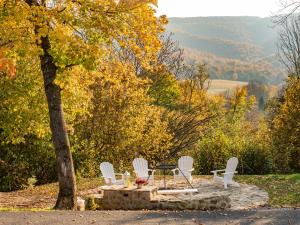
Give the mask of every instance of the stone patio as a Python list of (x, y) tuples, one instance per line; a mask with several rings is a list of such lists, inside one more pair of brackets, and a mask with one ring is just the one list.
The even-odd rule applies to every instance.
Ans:
[[(211, 180), (203, 179), (195, 179), (193, 182), (193, 187), (198, 189), (198, 193), (182, 193), (174, 195), (161, 195), (157, 193), (157, 187), (150, 186), (146, 186), (139, 190), (135, 187), (125, 188), (118, 186), (102, 187), (102, 190), (94, 190), (88, 195), (94, 197), (99, 209), (112, 210), (117, 210), (121, 209), (126, 210), (154, 209), (175, 210), (182, 210), (186, 209), (191, 210), (209, 210), (228, 209), (232, 210), (245, 209), (251, 209), (266, 205), (268, 201), (268, 193), (253, 185), (241, 184), (238, 186), (231, 186), (227, 189), (224, 189), (222, 183), (217, 183)], [(175, 183), (168, 181), (168, 188), (179, 189), (187, 188), (185, 181)], [(155, 184), (159, 187), (163, 187), (163, 181), (157, 181)]]
[[(228, 189), (224, 189), (223, 184), (221, 183), (215, 182), (211, 179), (194, 179), (193, 182), (193, 187), (198, 189), (199, 193), (194, 195), (193, 197), (197, 198), (197, 196), (203, 196), (201, 195), (207, 196), (224, 195), (229, 196), (230, 202), (230, 206), (231, 204), (230, 210), (237, 210), (259, 208), (257, 207), (265, 206), (268, 202), (269, 198), (267, 192), (261, 189), (254, 185), (243, 184), (239, 184), (239, 187), (235, 186), (229, 185)], [(182, 188), (187, 188), (186, 182), (180, 182), (175, 184), (171, 181), (169, 181), (168, 187), (173, 188), (177, 187)], [(157, 183), (160, 187), (162, 184), (162, 180)]]

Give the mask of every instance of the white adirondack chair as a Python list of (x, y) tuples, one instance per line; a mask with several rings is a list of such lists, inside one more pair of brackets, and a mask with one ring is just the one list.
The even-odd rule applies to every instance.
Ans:
[[(152, 170), (148, 168), (148, 161), (143, 158), (135, 158), (132, 163), (134, 168), (134, 171), (137, 177), (140, 178), (148, 179), (148, 181), (152, 181), (154, 184), (154, 174), (155, 170)], [(149, 174), (150, 171), (150, 176)]]
[[(214, 174), (214, 178), (212, 178), (216, 181), (220, 181), (223, 182), (225, 190), (226, 188), (227, 190), (228, 184), (232, 184), (238, 186), (240, 185), (232, 179), (235, 173), (237, 173), (236, 169), (238, 164), (238, 159), (235, 157), (233, 157), (229, 159), (227, 163), (226, 169), (222, 170), (220, 170), (210, 171)], [(224, 176), (222, 177), (218, 176), (217, 173), (220, 172), (225, 172), (221, 174)]]
[[(115, 173), (114, 170), (113, 165), (111, 163), (107, 162), (103, 162), (100, 164), (100, 168), (101, 172), (106, 184), (109, 185), (123, 185), (124, 183), (124, 174)], [(121, 179), (117, 180), (116, 178), (116, 174), (117, 175), (121, 176)]]
[(193, 167), (193, 158), (189, 156), (182, 156), (178, 161), (178, 168), (173, 169), (172, 171), (174, 175), (174, 181), (179, 179), (183, 179), (185, 180), (187, 179), (191, 184), (192, 182), (192, 171), (194, 170)]

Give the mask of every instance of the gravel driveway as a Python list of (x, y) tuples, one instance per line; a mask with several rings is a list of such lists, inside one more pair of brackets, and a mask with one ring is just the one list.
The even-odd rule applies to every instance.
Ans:
[(123, 224), (134, 225), (150, 225), (158, 224), (169, 225), (173, 224), (188, 225), (198, 225), (202, 224), (209, 225), (242, 224), (243, 225), (252, 224), (263, 225), (261, 224), (295, 225), (300, 225), (300, 209), (271, 209), (267, 210), (232, 211), (208, 212), (197, 211), (183, 212), (151, 211), (90, 211), (80, 212), (60, 211), (38, 212), (0, 212), (0, 225), (60, 225), (85, 225), (89, 224), (110, 225), (119, 225)]

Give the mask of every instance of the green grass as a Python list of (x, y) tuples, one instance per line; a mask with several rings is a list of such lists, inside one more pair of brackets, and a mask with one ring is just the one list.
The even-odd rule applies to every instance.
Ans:
[(267, 191), (269, 195), (269, 205), (272, 207), (300, 207), (300, 174), (292, 174), (290, 175), (264, 175), (260, 176), (256, 175), (243, 175), (237, 176), (236, 180), (242, 183), (253, 184)]

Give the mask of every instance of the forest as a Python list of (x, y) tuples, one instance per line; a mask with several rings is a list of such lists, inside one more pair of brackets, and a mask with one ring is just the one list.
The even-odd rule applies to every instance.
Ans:
[[(248, 64), (237, 59), (219, 59), (204, 53), (191, 63), (189, 49), (184, 50), (166, 29), (169, 19), (165, 16), (156, 17), (154, 7), (156, 0), (115, 1), (107, 0), (91, 1), (65, 0), (54, 6), (46, 1), (25, 0), (21, 1), (1, 1), (0, 10), (0, 191), (12, 191), (26, 188), (33, 179), (37, 185), (60, 181), (60, 196), (65, 197), (62, 189), (65, 185), (71, 188), (62, 178), (65, 170), (70, 184), (81, 177), (100, 177), (99, 163), (108, 161), (121, 170), (131, 170), (131, 162), (137, 156), (144, 156), (153, 167), (164, 159), (174, 163), (179, 156), (190, 154), (195, 160), (195, 174), (209, 174), (211, 170), (225, 166), (229, 156), (239, 157), (238, 173), (243, 174), (260, 174), (300, 172), (300, 76), (297, 61), (283, 76), (281, 70), (265, 62), (260, 62)], [(210, 79), (224, 78), (224, 74), (235, 69), (239, 75), (233, 78), (229, 73), (226, 79), (250, 82), (247, 86), (238, 88), (232, 93), (214, 95), (208, 94)], [(279, 40), (284, 44), (285, 31), (291, 27), (281, 25)], [(285, 83), (274, 90), (268, 85), (283, 78)], [(300, 18), (294, 18), (293, 23), (296, 28), (300, 27)], [(253, 68), (262, 76), (256, 80), (256, 72), (252, 73)], [(64, 202), (57, 201), (57, 207), (63, 207)]]

